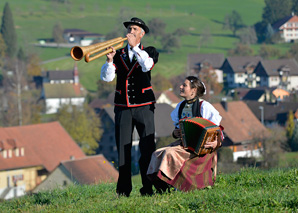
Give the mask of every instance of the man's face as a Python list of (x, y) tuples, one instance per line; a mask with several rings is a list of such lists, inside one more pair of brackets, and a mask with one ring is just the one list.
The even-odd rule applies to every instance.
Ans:
[(139, 42), (140, 42), (145, 33), (142, 29), (142, 28), (137, 25), (129, 25), (127, 29), (127, 32), (130, 34), (134, 35)]

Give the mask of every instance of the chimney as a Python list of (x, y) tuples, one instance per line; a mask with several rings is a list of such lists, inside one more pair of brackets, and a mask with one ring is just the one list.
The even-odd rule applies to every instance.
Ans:
[(75, 63), (74, 70), (74, 84), (77, 85), (78, 85), (79, 81), (79, 75), (76, 61)]
[(222, 97), (221, 104), (225, 110), (226, 111), (228, 111), (228, 103), (226, 97), (224, 97), (223, 99)]

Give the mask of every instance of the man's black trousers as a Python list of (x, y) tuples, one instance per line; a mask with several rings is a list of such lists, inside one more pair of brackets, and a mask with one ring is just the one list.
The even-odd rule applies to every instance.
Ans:
[(115, 111), (115, 129), (116, 143), (118, 152), (119, 172), (119, 176), (117, 184), (117, 194), (129, 196), (132, 189), (131, 174), (131, 158), (132, 138), (132, 134), (135, 126), (140, 137), (139, 146), (141, 157), (140, 155), (139, 164), (143, 187), (140, 191), (142, 195), (152, 194), (152, 185), (151, 181), (146, 177), (147, 170), (150, 163), (152, 153), (155, 151), (155, 145), (154, 136), (155, 132), (154, 119), (154, 111), (155, 107), (153, 104), (137, 107), (127, 108), (129, 107), (121, 107), (115, 106), (114, 113)]

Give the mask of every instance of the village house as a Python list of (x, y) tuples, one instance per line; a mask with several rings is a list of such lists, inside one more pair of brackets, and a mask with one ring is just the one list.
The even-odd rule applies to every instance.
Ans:
[(103, 183), (112, 182), (116, 182), (118, 178), (118, 172), (112, 164), (102, 155), (96, 155), (94, 156), (90, 156), (78, 159), (62, 161), (46, 179), (33, 190), (33, 192), (37, 192), (45, 190), (50, 190), (58, 188), (64, 188), (74, 184), (86, 185), (93, 185)]
[(87, 31), (79, 29), (65, 29), (63, 33), (63, 37), (66, 42), (76, 44), (80, 46), (87, 46), (93, 43), (95, 40), (99, 42), (103, 42), (105, 40), (105, 36), (101, 34), (95, 33), (91, 33)]
[(167, 104), (175, 108), (178, 103), (182, 101), (182, 99), (176, 96), (172, 89), (171, 89), (160, 92), (154, 92), (156, 100), (156, 103), (160, 104), (163, 103)]
[(46, 114), (50, 114), (57, 113), (62, 104), (69, 104), (79, 106), (83, 106), (87, 94), (87, 90), (80, 84), (79, 80), (79, 76), (78, 69), (75, 62), (74, 71), (48, 71), (44, 73), (43, 77), (43, 81), (41, 97), (45, 102), (46, 110)]
[(247, 106), (248, 106), (255, 116), (261, 121), (263, 120), (264, 125), (269, 128), (274, 126), (277, 125), (284, 127), (285, 127), (289, 112), (292, 111), (293, 113), (298, 112), (298, 103), (296, 102), (282, 102), (278, 101), (274, 103), (270, 103), (253, 101), (246, 101)]
[(298, 91), (298, 64), (296, 60), (294, 59), (277, 59), (275, 60), (263, 60), (259, 62), (254, 71), (255, 77), (253, 80), (254, 84), (257, 86), (274, 87), (278, 87), (285, 90), (289, 91), (293, 89)]
[(21, 196), (31, 192), (37, 185), (41, 184), (54, 169), (58, 166), (61, 161), (83, 158), (85, 155), (81, 149), (60, 124), (59, 122), (50, 122), (52, 123), (37, 124), (33, 125), (10, 127), (0, 128), (0, 199), (9, 199)]
[(199, 72), (203, 69), (208, 69), (216, 73), (218, 83), (223, 83), (223, 72), (221, 68), (225, 59), (223, 54), (189, 54), (188, 56), (188, 60), (187, 64), (188, 68), (188, 75), (198, 75)]
[(225, 138), (223, 144), (224, 147), (228, 147), (233, 150), (233, 158), (235, 162), (240, 157), (261, 157), (261, 152), (262, 146), (259, 142), (254, 141), (255, 137), (261, 134), (267, 134), (267, 129), (253, 113), (247, 105), (242, 101), (231, 101), (233, 102), (221, 101), (223, 102), (212, 104), (219, 112), (222, 117), (221, 125), (224, 127), (224, 132)]
[(296, 15), (292, 14), (291, 16), (287, 16), (273, 24), (272, 27), (275, 32), (279, 33), (280, 37), (286, 42), (293, 42), (298, 39), (298, 18)]
[(262, 60), (261, 57), (257, 56), (233, 56), (231, 57), (227, 57), (223, 63), (221, 69), (223, 70), (224, 86), (226, 88), (230, 88), (244, 87), (253, 88), (257, 86), (253, 79), (255, 79), (254, 75), (254, 71), (258, 63)]

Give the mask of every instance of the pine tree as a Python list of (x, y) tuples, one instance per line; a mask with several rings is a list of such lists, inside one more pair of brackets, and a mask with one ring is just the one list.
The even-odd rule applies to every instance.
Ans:
[(4, 7), (2, 19), (2, 23), (0, 33), (1, 33), (6, 45), (6, 52), (7, 56), (12, 57), (16, 54), (17, 48), (17, 37), (15, 29), (14, 24), (12, 13), (10, 9), (9, 5), (6, 1), (6, 3)]
[(296, 121), (295, 127), (293, 131), (293, 134), (289, 142), (289, 145), (292, 151), (298, 151), (298, 124)]
[(292, 110), (290, 110), (288, 116), (288, 118), (286, 128), (286, 136), (289, 144), (290, 146), (290, 142), (293, 136), (294, 131), (295, 127), (294, 119), (294, 115)]

